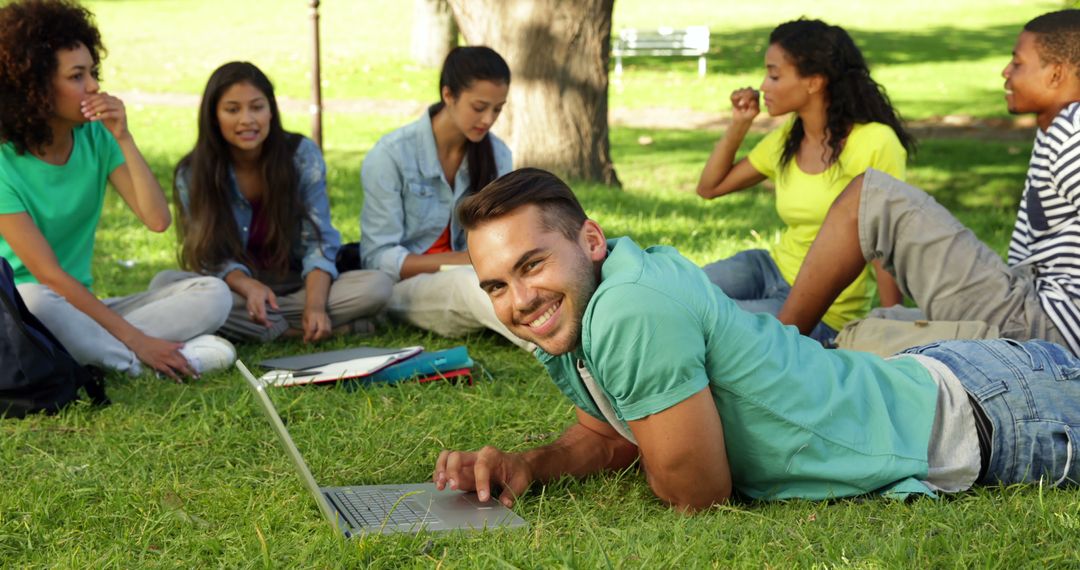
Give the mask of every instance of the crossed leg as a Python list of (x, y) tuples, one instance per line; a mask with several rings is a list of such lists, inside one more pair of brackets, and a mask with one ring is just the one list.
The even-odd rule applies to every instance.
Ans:
[(902, 292), (913, 299), (931, 320), (979, 320), (999, 326), (1002, 336), (1016, 339), (1041, 338), (1063, 343), (1064, 339), (1043, 310), (1035, 287), (1033, 266), (1009, 267), (997, 253), (977, 239), (975, 235), (925, 192), (878, 171), (872, 169), (852, 180), (832, 206), (778, 317), (783, 323), (796, 325), (804, 334), (813, 328), (839, 293), (854, 280), (867, 262), (880, 259), (885, 270), (894, 275)]

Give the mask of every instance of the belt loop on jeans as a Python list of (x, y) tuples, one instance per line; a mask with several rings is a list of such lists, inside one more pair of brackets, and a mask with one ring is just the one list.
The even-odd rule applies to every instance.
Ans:
[(993, 431), (993, 426), (986, 415), (980, 403), (968, 392), (968, 397), (973, 413), (980, 452), (980, 468), (978, 477), (975, 481), (982, 481), (987, 474), (990, 461), (990, 457), (992, 449), (991, 438)]

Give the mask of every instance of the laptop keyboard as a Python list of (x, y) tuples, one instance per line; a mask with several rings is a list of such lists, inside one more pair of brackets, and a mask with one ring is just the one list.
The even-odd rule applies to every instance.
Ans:
[(328, 493), (354, 526), (364, 527), (393, 526), (407, 524), (441, 522), (437, 516), (427, 511), (414, 508), (415, 503), (407, 499), (402, 499), (408, 492), (372, 489), (359, 489), (361, 490), (333, 491)]

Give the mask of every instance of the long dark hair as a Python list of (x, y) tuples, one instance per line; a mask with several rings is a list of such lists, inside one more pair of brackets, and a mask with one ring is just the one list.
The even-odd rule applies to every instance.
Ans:
[[(778, 45), (785, 51), (801, 77), (820, 75), (827, 79), (827, 111), (826, 126), (828, 146), (832, 149), (827, 163), (836, 163), (843, 148), (842, 142), (855, 124), (877, 122), (885, 124), (892, 128), (904, 148), (911, 154), (915, 152), (916, 140), (904, 128), (899, 114), (893, 107), (884, 89), (872, 79), (864, 58), (852, 39), (843, 28), (827, 24), (819, 20), (800, 19), (781, 24), (774, 29), (769, 38), (770, 45)], [(800, 118), (796, 118), (783, 149), (781, 165), (785, 167), (796, 154), (805, 135), (804, 127)]]
[(52, 82), (58, 68), (57, 51), (76, 48), (81, 44), (87, 47), (95, 68), (87, 72), (99, 78), (98, 66), (105, 52), (99, 32), (89, 11), (76, 3), (64, 0), (25, 0), (12, 3), (0, 8), (0, 143), (11, 142), (17, 154), (40, 149), (54, 142), (49, 122), (54, 111)]
[[(464, 46), (452, 49), (444, 61), (440, 76), (439, 91), (441, 99), (442, 88), (446, 87), (455, 98), (460, 96), (461, 92), (469, 88), (477, 81), (483, 80), (509, 84), (511, 75), (509, 67), (503, 58), (494, 50), (485, 46)], [(498, 175), (490, 136), (486, 135), (481, 141), (476, 143), (466, 140), (466, 154), (470, 180), (470, 186), (466, 193), (476, 192), (495, 179)], [(429, 114), (433, 117), (446, 105), (441, 101), (431, 107)]]
[[(229, 144), (223, 137), (217, 115), (218, 104), (225, 91), (239, 83), (250, 84), (266, 96), (271, 112), (269, 132), (261, 148), (259, 167), (266, 184), (266, 191), (261, 200), (261, 208), (268, 220), (269, 235), (265, 248), (267, 269), (275, 274), (287, 274), (291, 265), (291, 246), (298, 239), (302, 224), (307, 218), (298, 190), (299, 176), (293, 158), (301, 136), (284, 131), (272, 84), (265, 74), (249, 62), (229, 62), (214, 71), (205, 87), (199, 111), (198, 136), (194, 149), (180, 161), (174, 173), (174, 200), (178, 213), (177, 230), (180, 243), (179, 260), (181, 267), (194, 271), (214, 271), (229, 259), (239, 260), (250, 267), (255, 267), (244, 246), (232, 212), (229, 171), (231, 156)], [(185, 216), (179, 193), (175, 189), (175, 177), (186, 170), (188, 183), (188, 207)]]

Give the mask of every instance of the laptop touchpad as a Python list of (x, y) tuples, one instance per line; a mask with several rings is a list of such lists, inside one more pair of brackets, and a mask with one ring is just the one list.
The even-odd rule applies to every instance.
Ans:
[(460, 495), (462, 500), (474, 508), (483, 509), (490, 509), (502, 505), (494, 498), (488, 501), (480, 501), (477, 494), (474, 491)]

